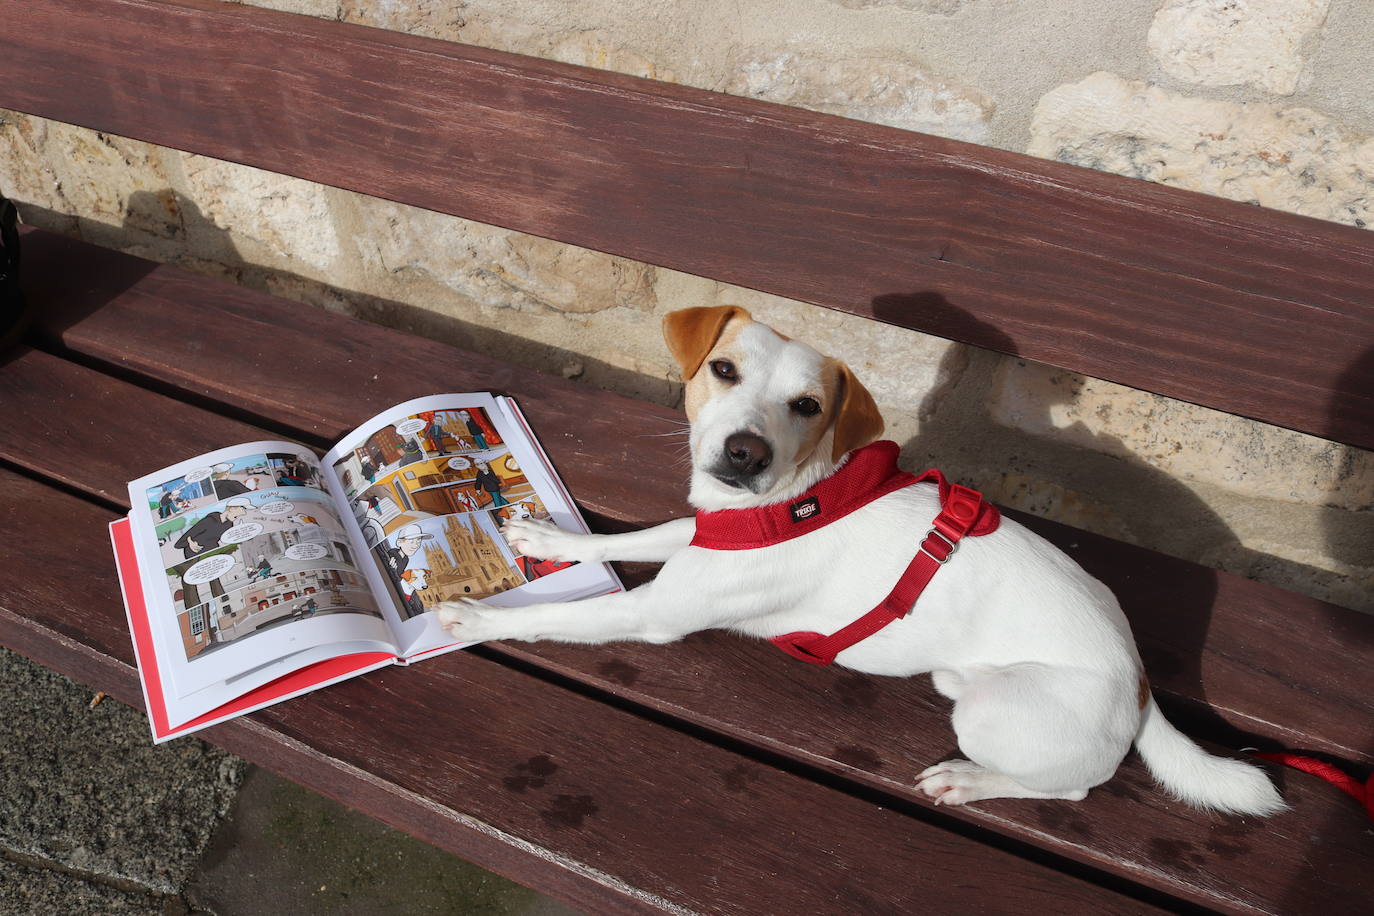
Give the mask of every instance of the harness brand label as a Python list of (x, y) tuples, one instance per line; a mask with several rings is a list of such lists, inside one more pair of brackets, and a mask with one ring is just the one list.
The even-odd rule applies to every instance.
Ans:
[(820, 507), (818, 498), (813, 496), (790, 506), (791, 516), (794, 523), (806, 520), (820, 513)]

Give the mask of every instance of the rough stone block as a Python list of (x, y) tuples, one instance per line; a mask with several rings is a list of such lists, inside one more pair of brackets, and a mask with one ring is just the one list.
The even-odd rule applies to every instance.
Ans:
[(1365, 228), (1374, 216), (1374, 138), (1316, 111), (1299, 107), (1287, 108), (1266, 103), (1239, 103), (1190, 97), (1100, 71), (1079, 82), (1062, 86), (1046, 94), (1035, 108), (1030, 154)]
[(1243, 495), (1286, 502), (1359, 511), (1374, 505), (1374, 453), (1035, 363), (1007, 359), (1000, 368), (989, 412), (1002, 425), (1110, 455), (1141, 460), (1179, 479), (1204, 481)]
[(151, 145), (16, 112), (0, 111), (0, 187), (9, 197), (46, 210), (75, 217), (82, 225), (83, 235), (93, 241), (112, 245), (111, 239), (129, 236), (170, 239), (181, 232), (181, 214), (171, 183), (168, 152)]
[(195, 220), (200, 231), (221, 237), (200, 239), (202, 253), (215, 254), (232, 263), (236, 260), (287, 270), (309, 276), (324, 277), (332, 274), (340, 249), (329, 188), (271, 172), (196, 155), (183, 154), (187, 198), (196, 207)]
[(1166, 72), (1179, 79), (1206, 86), (1250, 86), (1279, 95), (1291, 95), (1299, 86), (1305, 61), (1302, 52), (1305, 41), (1320, 29), (1327, 16), (1330, 0), (1168, 0), (1156, 15), (1148, 34), (1149, 50)]
[(984, 142), (993, 104), (983, 93), (903, 59), (834, 57), (828, 54), (787, 50), (761, 52), (742, 62), (735, 77), (726, 85), (725, 91), (788, 105), (973, 142)]
[(47, 863), (166, 895), (178, 892), (233, 798), (244, 768), (243, 761), (190, 737), (154, 747), (143, 713), (110, 700), (89, 708), (92, 692), (8, 650), (0, 649), (0, 703), (7, 711), (0, 721), (0, 846), (38, 863)]
[(0, 857), (0, 912), (17, 915), (67, 914), (83, 916), (171, 916), (178, 911), (174, 902), (148, 894), (125, 890), (62, 872), (28, 866)]

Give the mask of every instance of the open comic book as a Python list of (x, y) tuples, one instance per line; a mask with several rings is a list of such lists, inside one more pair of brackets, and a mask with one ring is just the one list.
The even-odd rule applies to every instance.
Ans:
[(484, 394), (450, 394), (410, 401), (382, 413), (352, 432), (321, 460), (299, 444), (266, 440), (225, 448), (182, 462), (130, 483), (131, 513), (110, 526), (154, 740), (160, 742), (363, 672), (464, 647), (440, 627), (434, 609), (439, 602), (466, 596), (503, 606), (582, 598), (618, 590), (621, 584), (606, 564), (565, 564), (516, 554), (502, 534), (508, 520), (523, 517), (543, 518), (572, 531), (587, 528), (513, 401)]

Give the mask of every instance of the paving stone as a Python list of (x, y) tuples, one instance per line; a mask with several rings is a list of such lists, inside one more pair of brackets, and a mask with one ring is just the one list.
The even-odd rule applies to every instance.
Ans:
[(187, 887), (186, 899), (196, 908), (224, 916), (250, 916), (289, 913), (295, 916), (364, 916), (450, 914), (469, 916), (577, 916), (577, 911), (473, 865), (315, 793), (256, 768), (245, 781), (234, 812), (215, 839), (200, 868)]
[(0, 648), (0, 704), (7, 712), (0, 720), (0, 847), (31, 861), (44, 862), (162, 894), (177, 894), (205, 847), (217, 822), (228, 811), (245, 766), (241, 760), (190, 737), (154, 747), (143, 713), (109, 699), (90, 709), (93, 692), (12, 652)]
[(0, 913), (31, 916), (63, 915), (78, 916), (175, 916), (186, 911), (179, 900), (125, 890), (81, 878), (68, 873), (24, 865), (0, 857)]

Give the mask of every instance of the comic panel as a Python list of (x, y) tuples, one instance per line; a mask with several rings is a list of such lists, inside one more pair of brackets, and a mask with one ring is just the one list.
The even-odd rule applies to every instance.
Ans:
[(333, 504), (324, 494), (296, 489), (275, 489), (254, 491), (203, 507), (186, 511), (158, 523), (155, 528), (165, 567), (170, 567), (215, 549), (248, 540), (261, 534), (297, 529), (306, 530), (313, 527), (324, 527), (342, 535), (344, 530)]
[(438, 602), (463, 598), (480, 599), (524, 584), (526, 580), (519, 570), (518, 559), (505, 541), (493, 512), (483, 511), (428, 518), (401, 526), (376, 545), (374, 551), (400, 603), (403, 616), (409, 619), (433, 609)]
[(333, 465), (350, 499), (400, 468), (419, 462), (430, 462), (452, 456), (491, 451), (505, 444), (484, 408), (473, 407), (461, 409), (426, 411), (405, 418), (372, 434), (361, 446), (352, 450)]
[(426, 519), (450, 514), (498, 509), (535, 497), (535, 490), (509, 450), (503, 447), (459, 456), (430, 459), (405, 466), (350, 496), (351, 505), (370, 547), (402, 527)]
[(212, 595), (203, 603), (178, 610), (178, 623), (188, 662), (203, 658), (223, 646), (295, 621), (341, 613), (365, 614), (379, 618), (383, 617), (361, 574), (350, 570), (314, 569), (301, 571), (276, 573), (236, 591)]
[(357, 561), (347, 537), (317, 524), (270, 531), (263, 531), (237, 543), (224, 545), (167, 568), (168, 585), (178, 612), (278, 575), (324, 568), (344, 568), (357, 571)]
[(281, 486), (305, 486), (322, 489), (318, 466), (310, 456), (287, 453), (267, 453), (241, 457), (201, 468), (147, 489), (146, 493), (149, 512), (155, 524), (160, 526), (168, 520), (203, 509), (217, 502), (261, 490), (266, 490)]
[[(528, 518), (550, 521), (552, 516), (536, 494), (493, 511), (492, 513), (505, 538), (506, 532), (505, 525), (510, 520)], [(516, 566), (527, 581), (532, 581), (577, 564), (576, 563), (530, 557), (520, 554), (512, 548), (512, 552), (516, 554)]]

